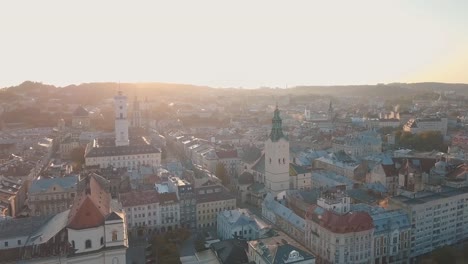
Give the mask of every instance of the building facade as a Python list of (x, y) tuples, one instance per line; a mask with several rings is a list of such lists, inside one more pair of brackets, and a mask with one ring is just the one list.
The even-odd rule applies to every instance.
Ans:
[(217, 217), (220, 212), (227, 210), (234, 210), (236, 207), (236, 197), (230, 194), (228, 190), (223, 186), (219, 184), (213, 185), (200, 187), (195, 189), (195, 194), (197, 203), (196, 206), (196, 224), (197, 228), (215, 227), (217, 224)]
[(431, 252), (438, 248), (463, 241), (468, 238), (468, 208), (466, 204), (468, 201), (468, 188), (456, 188), (441, 186), (431, 189), (413, 193), (406, 192), (389, 199), (389, 204), (390, 208), (403, 209), (409, 216), (412, 227), (410, 235), (411, 247), (410, 256), (413, 262), (417, 261), (418, 256)]
[(45, 178), (34, 181), (29, 190), (27, 203), (30, 210), (30, 215), (40, 216), (41, 215), (53, 215), (68, 210), (73, 203), (74, 200), (77, 193), (78, 176), (71, 175), (71, 176), (56, 178)]
[(110, 166), (117, 168), (125, 167), (132, 169), (136, 169), (140, 166), (147, 165), (156, 167), (161, 165), (161, 150), (151, 144), (147, 138), (143, 137), (139, 137), (129, 138), (127, 114), (127, 97), (119, 91), (118, 95), (114, 97), (115, 113), (115, 138), (111, 139), (107, 138), (95, 139), (86, 146), (85, 155), (85, 165), (89, 167), (96, 166), (102, 168), (106, 168)]
[(191, 183), (185, 180), (178, 177), (168, 177), (168, 186), (169, 192), (174, 192), (179, 200), (180, 206), (180, 226), (184, 228), (192, 229), (196, 229), (196, 207), (197, 209), (195, 191)]
[(448, 122), (448, 118), (445, 116), (436, 116), (432, 117), (412, 118), (403, 126), (403, 130), (410, 133), (415, 134), (428, 131), (434, 131), (441, 132), (442, 136), (446, 136), (447, 134)]
[(321, 263), (370, 263), (374, 261), (373, 250), (373, 237), (374, 229), (373, 220), (367, 212), (350, 212), (349, 198), (341, 195), (330, 195), (318, 201), (318, 205), (311, 206), (309, 210), (306, 214), (305, 238), (307, 247), (313, 252)]

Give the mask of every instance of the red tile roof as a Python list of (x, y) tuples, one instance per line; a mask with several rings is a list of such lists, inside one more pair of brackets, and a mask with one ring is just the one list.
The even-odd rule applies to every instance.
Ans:
[(174, 202), (178, 202), (178, 199), (176, 193), (164, 193), (160, 194), (160, 202), (161, 204)]
[(110, 205), (111, 195), (103, 189), (94, 176), (89, 176), (86, 180), (86, 186), (82, 192), (76, 197), (70, 211), (68, 222), (68, 227), (75, 230), (91, 228), (99, 226), (103, 224), (106, 216), (110, 213)]
[(357, 232), (366, 231), (374, 228), (373, 221), (370, 215), (366, 212), (351, 212), (344, 214), (339, 214), (333, 211), (329, 210), (322, 209), (323, 213), (319, 215), (315, 209), (319, 206), (312, 206), (306, 214), (306, 219), (312, 220), (319, 223), (323, 227), (334, 233), (340, 233), (340, 234)]

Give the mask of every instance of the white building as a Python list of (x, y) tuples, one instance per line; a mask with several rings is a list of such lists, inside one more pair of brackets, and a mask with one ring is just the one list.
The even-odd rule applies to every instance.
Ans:
[(160, 166), (161, 162), (161, 150), (152, 145), (147, 138), (143, 137), (129, 138), (128, 130), (127, 109), (127, 97), (120, 92), (114, 97), (115, 103), (115, 139), (103, 138), (94, 140), (87, 145), (85, 153), (85, 162), (86, 166), (97, 166), (101, 168), (106, 168), (110, 166), (118, 168), (126, 167), (130, 169), (136, 169), (142, 165), (149, 165), (155, 167)]
[(53, 216), (38, 216), (0, 221), (0, 249), (1, 261), (7, 262), (52, 264), (67, 263), (79, 264), (83, 263), (126, 264), (126, 252), (128, 245), (127, 232), (124, 213), (114, 207), (110, 195), (107, 191), (106, 180), (99, 176), (94, 175), (86, 178), (80, 182), (81, 190), (70, 209)]
[(435, 131), (440, 132), (443, 136), (447, 136), (448, 118), (444, 116), (433, 116), (435, 117), (414, 118), (410, 119), (403, 127), (403, 131), (410, 132), (413, 134), (417, 134), (423, 132), (431, 131)]
[(410, 216), (410, 220), (412, 224), (411, 237), (411, 252), (410, 257), (413, 258), (430, 252), (441, 247), (458, 243), (468, 238), (468, 208), (466, 204), (468, 201), (468, 188), (456, 188), (440, 186), (435, 188), (418, 192), (406, 193), (390, 198), (389, 205), (392, 208), (402, 209)]
[[(111, 195), (107, 190), (109, 182), (101, 177), (96, 175), (92, 175), (82, 180), (84, 185), (82, 192), (76, 198), (68, 216), (67, 226), (68, 240), (74, 250), (74, 254), (81, 260), (76, 263), (126, 263), (126, 250), (128, 246), (127, 228), (124, 212), (117, 211), (114, 204), (111, 200)], [(75, 263), (69, 260), (68, 263)]]
[(115, 105), (114, 103), (115, 109), (115, 146), (129, 146), (129, 142), (128, 125), (129, 127), (127, 116), (127, 97), (123, 95), (121, 91), (117, 93), (119, 94), (114, 97)]
[(147, 191), (123, 193), (119, 195), (119, 199), (126, 214), (126, 217), (129, 230), (131, 230), (133, 235), (140, 236), (152, 234), (156, 232), (163, 232), (167, 230), (173, 230), (179, 227), (179, 216), (180, 212), (178, 199), (175, 193), (162, 193), (160, 194), (154, 190), (149, 190)]
[(370, 130), (364, 132), (348, 135), (347, 136), (333, 139), (332, 146), (334, 152), (344, 151), (346, 154), (350, 155), (355, 158), (361, 158), (361, 157), (373, 154), (377, 154), (382, 152), (382, 140), (379, 134), (374, 131)]
[(276, 194), (284, 190), (289, 189), (290, 182), (289, 167), (289, 142), (282, 130), (282, 122), (278, 108), (276, 108), (274, 112), (274, 116), (272, 120), (273, 124), (270, 135), (265, 144), (265, 180), (264, 182), (266, 190)]

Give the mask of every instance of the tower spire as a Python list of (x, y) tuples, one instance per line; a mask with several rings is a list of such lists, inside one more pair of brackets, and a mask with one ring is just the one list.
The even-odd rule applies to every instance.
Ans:
[(270, 135), (270, 139), (275, 142), (276, 141), (277, 141), (281, 138), (285, 138), (285, 136), (282, 129), (282, 120), (280, 116), (280, 112), (278, 108), (278, 106), (276, 106), (276, 108), (274, 112), (274, 116), (272, 120), (272, 129)]

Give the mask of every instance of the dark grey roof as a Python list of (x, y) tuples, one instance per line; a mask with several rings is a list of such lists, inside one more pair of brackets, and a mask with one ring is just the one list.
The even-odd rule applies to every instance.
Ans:
[[(215, 201), (219, 201), (235, 199), (235, 197), (231, 194), (229, 192), (224, 186), (220, 185), (216, 185), (212, 186), (209, 186), (197, 188), (196, 187), (195, 191), (197, 202), (198, 203), (210, 202)], [(200, 192), (204, 192), (205, 193), (200, 193)]]
[(87, 110), (81, 106), (80, 106), (73, 112), (73, 116), (82, 117), (87, 117), (89, 114)]
[(37, 230), (53, 217), (53, 215), (49, 216), (35, 216), (23, 218), (16, 218), (0, 221), (0, 237), (5, 239), (10, 237), (14, 237), (27, 236), (33, 233)]
[(250, 146), (252, 147), (247, 147), (243, 149), (242, 160), (243, 161), (247, 163), (252, 163), (256, 161), (261, 155), (262, 154), (260, 149), (254, 146)]
[(245, 264), (249, 262), (245, 249), (247, 248), (247, 244), (245, 241), (236, 239), (230, 239), (222, 241), (211, 244), (211, 247), (221, 261), (221, 263), (228, 264)]
[(250, 173), (246, 171), (244, 172), (239, 176), (238, 183), (241, 184), (252, 184), (254, 182), (253, 175)]
[(89, 152), (85, 154), (85, 157), (92, 157), (115, 156), (131, 155), (146, 154), (152, 154), (162, 152), (158, 148), (152, 145), (148, 144), (131, 144), (127, 146), (117, 146), (109, 144), (110, 139), (99, 139), (96, 146), (92, 147)]
[(113, 212), (112, 212), (104, 219), (107, 221), (118, 220), (122, 220), (122, 219), (117, 213)]
[(261, 158), (253, 165), (252, 170), (259, 172), (263, 174), (265, 173), (265, 154), (262, 154)]

